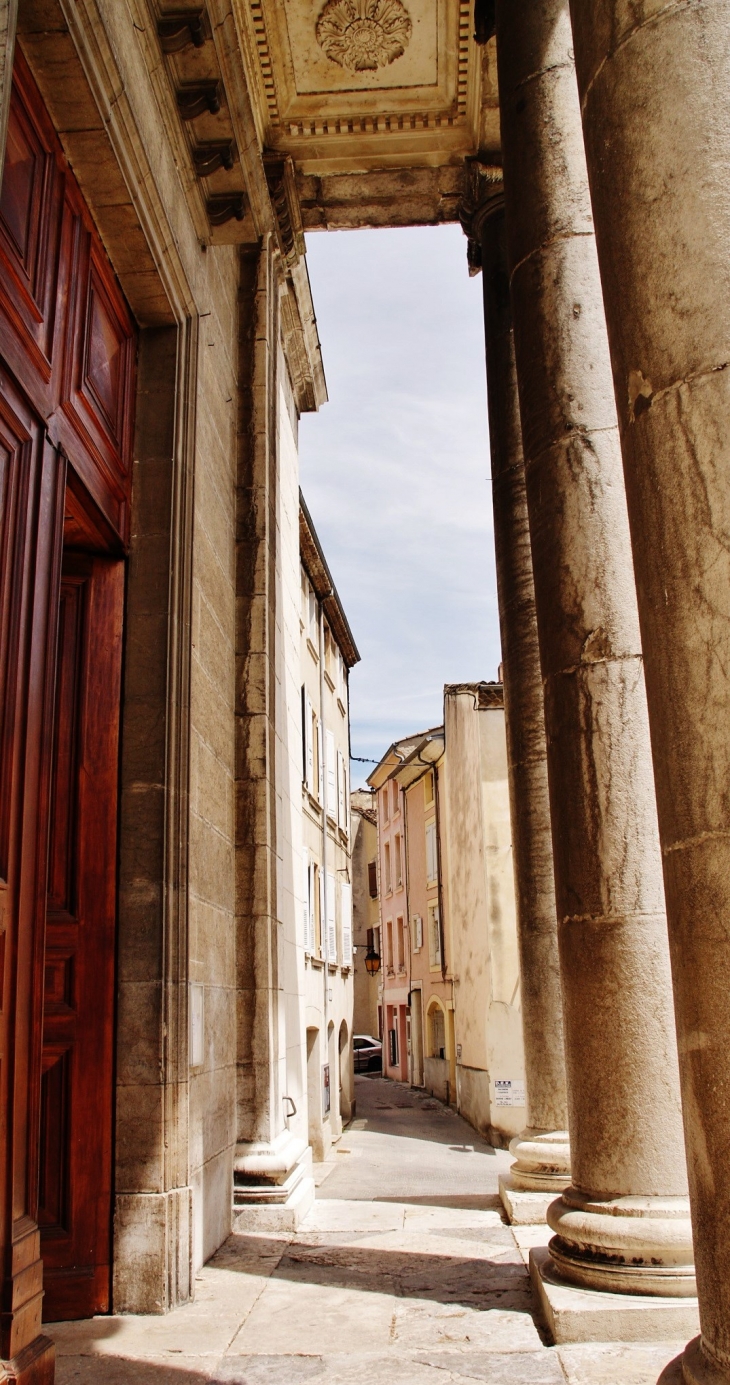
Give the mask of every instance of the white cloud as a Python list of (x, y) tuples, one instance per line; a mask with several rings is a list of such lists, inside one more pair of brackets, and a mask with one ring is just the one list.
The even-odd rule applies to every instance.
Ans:
[(309, 235), (308, 261), (330, 399), (318, 415), (304, 416), (300, 429), (302, 487), (363, 659), (351, 676), (352, 748), (355, 755), (380, 756), (395, 737), (441, 721), (443, 683), (495, 677), (500, 656), (495, 587), (480, 278), (468, 279), (464, 239), (458, 226)]

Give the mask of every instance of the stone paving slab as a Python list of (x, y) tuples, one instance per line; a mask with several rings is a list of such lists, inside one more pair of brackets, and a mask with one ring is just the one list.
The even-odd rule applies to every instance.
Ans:
[[(508, 1227), (496, 1194), (496, 1176), (508, 1157), (501, 1151), (486, 1153), (482, 1141), (449, 1110), (380, 1080), (358, 1079), (358, 1122), (346, 1132), (352, 1157), (341, 1157), (318, 1191), (318, 1200), (296, 1234), (254, 1232), (233, 1234), (198, 1276), (195, 1302), (163, 1318), (111, 1317), (46, 1326), (57, 1345), (57, 1385), (465, 1385), (471, 1380), (496, 1385), (655, 1385), (662, 1370), (682, 1350), (683, 1342), (613, 1343), (549, 1346), (536, 1319), (526, 1259), (530, 1249), (547, 1243), (548, 1227)], [(363, 1169), (377, 1185), (377, 1197), (363, 1197)], [(411, 1155), (415, 1146), (427, 1169), (414, 1166)], [(410, 1153), (401, 1159), (404, 1139)]]

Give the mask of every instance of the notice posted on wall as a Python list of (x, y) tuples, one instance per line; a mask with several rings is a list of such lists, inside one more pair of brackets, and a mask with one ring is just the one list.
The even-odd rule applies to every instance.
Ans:
[(525, 1107), (525, 1085), (524, 1080), (506, 1079), (495, 1079), (494, 1083), (495, 1093), (495, 1105), (503, 1107)]

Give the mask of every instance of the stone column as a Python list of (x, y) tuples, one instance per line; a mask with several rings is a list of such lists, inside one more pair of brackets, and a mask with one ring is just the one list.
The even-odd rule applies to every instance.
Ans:
[(692, 1296), (694, 1282), (667, 934), (636, 596), (606, 331), (590, 208), (567, 0), (497, 0), (497, 34), (509, 263), (545, 713), (568, 1079), (572, 1185), (549, 1209), (551, 1272), (572, 1284), (633, 1294)]
[(581, 0), (573, 6), (574, 43), (622, 446), (643, 639), (672, 960), (702, 1336), (686, 1350), (683, 1365), (685, 1381), (730, 1381), (730, 1167), (727, 1154), (730, 1101), (730, 835), (727, 822), (730, 773), (730, 547), (730, 260), (728, 256), (728, 189), (730, 182), (730, 13), (726, 0), (679, 6), (625, 6), (612, 0)]
[(511, 818), (521, 982), (521, 999), (528, 1126), (509, 1146), (516, 1160), (508, 1176), (500, 1179), (500, 1194), (511, 1222), (543, 1222), (549, 1201), (570, 1182), (570, 1155), (567, 1131), (567, 1099), (543, 699), (538, 640), (506, 250), (503, 188), (476, 165), (472, 165), (474, 209), (468, 229), (472, 252), (476, 248), (482, 269), (497, 587), (503, 668)]

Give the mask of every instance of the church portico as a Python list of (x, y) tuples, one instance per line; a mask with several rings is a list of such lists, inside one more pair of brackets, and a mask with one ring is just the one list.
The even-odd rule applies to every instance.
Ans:
[[(491, 1249), (469, 1262), (485, 1299), (476, 1335), (498, 1320), (498, 1293), (516, 1294), (501, 1356), (525, 1350), (536, 1383), (558, 1381), (558, 1359), (536, 1341), (527, 1305), (545, 1318), (555, 1343), (661, 1342), (641, 1380), (730, 1383), (730, 992), (728, 815), (730, 676), (729, 326), (730, 26), (725, 0), (196, 0), (0, 0), (0, 160), (7, 152), (0, 210), (0, 1136), (0, 1381), (52, 1385), (55, 1362), (45, 1319), (191, 1313), (198, 1274), (234, 1230), (239, 1238), (223, 1299), (255, 1264), (294, 1261), (320, 1167), (352, 1110), (348, 676), (321, 612), (317, 636), (302, 604), (298, 426), (328, 398), (304, 233), (462, 222), (466, 269), (483, 274), (489, 436), (518, 935), (528, 1123), (498, 1160), (477, 1222)], [(412, 1075), (408, 879), (393, 877), (391, 1075)], [(440, 1203), (404, 1212), (396, 1228), (373, 1199), (378, 1233), (398, 1235), (394, 1302), (409, 1283), (411, 1253), (438, 1297), (441, 1257), (408, 1242), (408, 1221), (442, 1216)], [(571, 1383), (620, 1379), (619, 1357), (582, 1358), (567, 1348), (559, 1368)], [(373, 1330), (385, 1344), (390, 1312), (367, 1280)], [(308, 1309), (299, 1307), (292, 1359), (307, 1352)], [(449, 1264), (445, 1297), (465, 1293), (465, 1271)], [(458, 976), (439, 977), (451, 1027)], [(93, 1254), (81, 1255), (88, 1209), (97, 1209)], [(466, 1219), (443, 1222), (463, 1260)], [(318, 602), (338, 601), (324, 557)], [(220, 1379), (238, 1379), (216, 1335)], [(243, 1332), (246, 1313), (221, 1308), (221, 1320)], [(347, 1256), (363, 1227), (349, 1210)], [(190, 1349), (190, 1378), (213, 1377)], [(313, 1216), (313, 1244), (334, 1228)], [(432, 1365), (406, 1359), (424, 1385)], [(302, 703), (302, 648), (312, 684)]]

